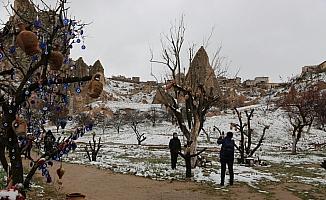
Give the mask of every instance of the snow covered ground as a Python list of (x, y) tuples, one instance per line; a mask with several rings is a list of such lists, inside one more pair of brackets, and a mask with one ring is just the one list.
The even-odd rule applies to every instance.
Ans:
[[(252, 122), (252, 128), (254, 128), (254, 137), (259, 138), (265, 125), (271, 125), (267, 131), (265, 140), (255, 156), (267, 162), (268, 166), (251, 167), (235, 164), (234, 168), (235, 172), (235, 180), (246, 183), (254, 187), (258, 186), (260, 181), (272, 181), (277, 182), (283, 180), (285, 177), (294, 181), (310, 184), (317, 184), (326, 185), (326, 171), (318, 166), (326, 156), (326, 150), (315, 150), (310, 148), (314, 147), (309, 143), (322, 143), (326, 142), (326, 133), (315, 129), (311, 129), (310, 133), (305, 133), (298, 144), (298, 155), (290, 155), (291, 141), (290, 128), (284, 113), (280, 110), (273, 111), (267, 110), (265, 106), (259, 105), (255, 107), (255, 112)], [(87, 132), (84, 137), (78, 139), (79, 147), (76, 151), (67, 156), (64, 160), (74, 163), (89, 164), (104, 168), (110, 169), (116, 172), (132, 174), (147, 177), (158, 180), (171, 179), (185, 179), (185, 166), (182, 158), (178, 157), (178, 165), (176, 170), (171, 170), (168, 143), (173, 132), (178, 132), (180, 140), (184, 142), (178, 127), (168, 122), (164, 122), (153, 127), (150, 123), (140, 125), (139, 131), (147, 137), (142, 146), (138, 146), (136, 136), (128, 125), (123, 126), (121, 132), (118, 134), (115, 129), (109, 129), (103, 134), (101, 129), (95, 129), (96, 136), (102, 138), (103, 146), (100, 151), (97, 162), (89, 162), (83, 147), (92, 137), (91, 132)], [(208, 143), (205, 135), (201, 134), (199, 138), (199, 149), (206, 147), (210, 147), (205, 153), (212, 162), (212, 168), (209, 164), (207, 168), (197, 168), (193, 171), (194, 175), (193, 179), (199, 182), (203, 181), (215, 184), (219, 184), (220, 180), (220, 165), (218, 161), (218, 154), (219, 148), (215, 142), (219, 134), (213, 131), (213, 125), (224, 131), (230, 131), (230, 123), (237, 123), (237, 116), (230, 110), (219, 116), (207, 118), (204, 127), (211, 136), (211, 143)], [(112, 109), (131, 107), (144, 111), (148, 110), (153, 105), (136, 103), (108, 102)], [(235, 134), (235, 142), (239, 141), (239, 134)], [(252, 108), (253, 107), (244, 107), (241, 111)]]

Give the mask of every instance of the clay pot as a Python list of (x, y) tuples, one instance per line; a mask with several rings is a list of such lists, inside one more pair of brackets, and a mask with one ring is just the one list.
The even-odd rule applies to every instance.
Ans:
[(81, 200), (85, 199), (86, 196), (80, 193), (71, 193), (66, 195), (66, 200)]
[(59, 178), (60, 180), (62, 178), (65, 172), (65, 171), (62, 167), (61, 165), (60, 168), (56, 169), (58, 170), (56, 171)]
[(17, 136), (21, 136), (26, 135), (27, 131), (27, 124), (25, 120), (19, 118), (15, 118), (17, 119), (12, 122), (12, 127)]
[(64, 57), (60, 51), (52, 51), (50, 57), (49, 56), (49, 61), (50, 69), (53, 70), (60, 70), (62, 66), (64, 61)]
[(88, 93), (86, 94), (92, 98), (98, 98), (101, 94), (103, 90), (104, 84), (104, 75), (101, 73), (95, 73), (97, 74), (93, 75), (92, 79), (89, 84), (88, 89)]
[(32, 109), (43, 109), (44, 105), (44, 101), (38, 98), (36, 93), (34, 92), (33, 91), (31, 95), (28, 99), (29, 104)]
[(31, 31), (27, 31), (25, 28), (25, 25), (21, 23), (21, 24), (18, 25), (20, 30), (20, 33), (17, 35), (16, 40), (17, 45), (28, 55), (31, 56), (41, 52), (41, 50), (39, 46), (39, 42), (37, 37), (36, 34)]

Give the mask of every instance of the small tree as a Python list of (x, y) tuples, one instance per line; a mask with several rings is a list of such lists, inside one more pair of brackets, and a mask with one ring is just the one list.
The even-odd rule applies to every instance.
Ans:
[(237, 146), (237, 148), (240, 153), (240, 163), (245, 163), (245, 158), (250, 157), (252, 157), (257, 150), (261, 146), (265, 136), (266, 130), (270, 128), (266, 124), (263, 129), (262, 134), (255, 147), (252, 148), (253, 143), (252, 138), (253, 140), (253, 132), (254, 130), (251, 125), (251, 121), (254, 113), (254, 109), (252, 109), (248, 112), (246, 109), (245, 113), (246, 117), (246, 121), (244, 123), (242, 113), (236, 108), (234, 108), (238, 118), (238, 123), (231, 123), (231, 128), (235, 128), (235, 130), (240, 132), (240, 137), (241, 135), (239, 146)]
[(113, 112), (113, 116), (109, 121), (110, 126), (111, 126), (116, 129), (116, 130), (119, 135), (122, 126), (126, 123), (126, 115), (125, 115), (119, 110), (114, 113)]
[(92, 133), (92, 137), (93, 145), (90, 140), (88, 144), (86, 144), (85, 149), (86, 152), (89, 160), (90, 162), (92, 161), (96, 161), (98, 153), (101, 147), (102, 147), (101, 142), (101, 138), (100, 136), (97, 143), (95, 139), (96, 134), (94, 133)]
[(138, 145), (141, 145), (142, 142), (146, 140), (145, 133), (140, 133), (139, 130), (139, 126), (142, 122), (143, 124), (145, 120), (144, 114), (143, 116), (139, 111), (132, 110), (127, 113), (127, 120), (130, 126), (135, 134), (137, 139)]
[(289, 91), (284, 97), (280, 99), (278, 103), (280, 107), (284, 109), (287, 114), (290, 124), (293, 128), (292, 133), (292, 154), (297, 154), (297, 144), (302, 136), (302, 134), (305, 128), (309, 129), (311, 127), (316, 116), (316, 106), (319, 101), (320, 96), (320, 92), (317, 88), (313, 87), (306, 87), (302, 89), (304, 90), (298, 91), (293, 85)]

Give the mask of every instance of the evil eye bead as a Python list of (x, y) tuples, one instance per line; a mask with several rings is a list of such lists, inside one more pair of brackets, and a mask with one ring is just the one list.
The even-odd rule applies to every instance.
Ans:
[(65, 18), (63, 21), (63, 23), (66, 27), (68, 25), (70, 20)]

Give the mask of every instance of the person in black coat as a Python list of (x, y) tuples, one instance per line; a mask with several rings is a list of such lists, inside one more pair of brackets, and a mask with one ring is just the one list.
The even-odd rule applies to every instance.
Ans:
[(176, 169), (176, 164), (177, 162), (178, 152), (182, 151), (181, 150), (181, 143), (179, 139), (178, 138), (177, 133), (173, 133), (173, 138), (170, 140), (169, 145), (170, 152), (171, 156), (171, 167), (172, 169)]
[(44, 140), (44, 148), (45, 152), (47, 152), (52, 150), (55, 143), (55, 141), (56, 139), (51, 130), (48, 130), (45, 135)]
[(235, 144), (233, 138), (232, 140), (233, 134), (232, 132), (227, 132), (227, 135), (224, 139), (224, 135), (221, 135), (218, 139), (217, 143), (222, 145), (220, 152), (221, 172), (221, 181), (220, 185), (223, 186), (224, 186), (225, 177), (226, 169), (226, 165), (228, 165), (228, 167), (230, 178), (230, 185), (233, 185), (234, 177), (233, 167), (234, 159), (234, 150)]

